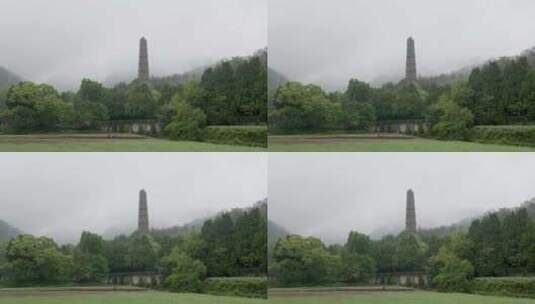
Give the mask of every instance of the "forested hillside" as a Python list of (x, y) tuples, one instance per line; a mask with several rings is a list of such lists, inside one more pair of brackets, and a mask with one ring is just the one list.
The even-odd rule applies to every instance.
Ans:
[(12, 72), (1, 66), (0, 67), (0, 91), (10, 86), (10, 85), (15, 84), (19, 82), (23, 80), (18, 76)]
[[(198, 231), (192, 231), (178, 235), (170, 235), (159, 230), (154, 230), (149, 233), (136, 232), (127, 236), (123, 235), (110, 240), (104, 240), (100, 235), (86, 231), (82, 233), (78, 243), (60, 246), (51, 238), (23, 234), (0, 246), (0, 276), (9, 279), (14, 284), (27, 284), (35, 281), (52, 283), (71, 282), (82, 283), (101, 282), (108, 272), (159, 272), (165, 277), (162, 287), (177, 291), (197, 292), (207, 288), (215, 292), (227, 293), (216, 285), (228, 283), (215, 278), (241, 277), (246, 276), (265, 277), (267, 272), (267, 201), (263, 200), (248, 208), (237, 208), (227, 212), (223, 212), (203, 222)], [(237, 283), (255, 287), (248, 292), (250, 296), (265, 296), (265, 280), (235, 278), (231, 280), (244, 280)]]
[(7, 241), (15, 237), (21, 233), (18, 229), (10, 225), (6, 222), (0, 219), (0, 242), (3, 241)]
[(366, 283), (380, 274), (387, 282), (391, 273), (408, 272), (424, 272), (432, 278), (432, 286), (443, 291), (467, 291), (473, 278), (526, 275), (535, 272), (535, 198), (515, 208), (503, 208), (497, 211), (490, 211), (477, 218), (462, 221), (454, 225), (430, 229), (421, 229), (414, 233), (404, 231), (375, 240), (364, 234), (357, 231), (350, 231), (344, 244), (326, 245), (319, 238), (302, 236), (293, 234), (279, 239), (270, 253), (270, 275), (278, 283), (284, 286), (307, 285), (316, 285), (339, 282), (350, 283)]

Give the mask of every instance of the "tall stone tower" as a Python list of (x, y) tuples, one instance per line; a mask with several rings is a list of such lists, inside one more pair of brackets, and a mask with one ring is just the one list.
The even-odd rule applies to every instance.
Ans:
[(142, 233), (148, 233), (149, 231), (148, 209), (147, 204), (147, 197), (146, 192), (143, 188), (139, 193), (139, 203), (138, 224), (138, 231)]
[(414, 197), (414, 193), (410, 188), (407, 192), (406, 209), (406, 226), (405, 231), (409, 232), (410, 233), (417, 233), (416, 222), (415, 201)]
[(145, 81), (149, 79), (149, 68), (148, 57), (147, 40), (143, 36), (140, 40), (139, 50), (139, 54), (138, 75), (138, 79), (141, 80)]
[(406, 65), (406, 74), (405, 79), (409, 81), (416, 81), (417, 79), (416, 63), (415, 48), (414, 40), (411, 36), (407, 40), (407, 44)]

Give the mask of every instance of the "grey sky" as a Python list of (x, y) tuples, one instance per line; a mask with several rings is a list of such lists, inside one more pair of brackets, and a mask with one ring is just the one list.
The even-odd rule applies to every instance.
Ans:
[(269, 166), (269, 217), (292, 232), (320, 237), (327, 242), (344, 241), (349, 231), (354, 230), (370, 234), (379, 230), (399, 230), (404, 226), (406, 191), (410, 188), (414, 189), (418, 227), (427, 228), (451, 224), (463, 219), (480, 215), (484, 212), (505, 207), (518, 206), (523, 202), (535, 196), (533, 177), (535, 170), (535, 154), (487, 153), (293, 153), (270, 153)]
[(267, 45), (267, 0), (72, 0), (0, 0), (0, 64), (26, 79), (41, 82), (50, 82), (61, 87), (78, 86), (81, 78), (86, 77), (104, 81), (108, 78), (136, 74), (139, 38), (146, 35), (148, 42), (151, 75), (165, 75), (182, 72), (225, 58), (241, 55), (248, 55)]
[(349, 78), (354, 77), (367, 81), (372, 81), (387, 78), (400, 78), (404, 73), (406, 38), (412, 35), (415, 39), (418, 73), (424, 76), (444, 73), (500, 56), (519, 54), (522, 50), (535, 46), (535, 0), (461, 0), (439, 1), (417, 0), (329, 0), (269, 0), (269, 47), (270, 65), (294, 80), (319, 84), (329, 89), (338, 89), (346, 86)]
[(193, 220), (236, 207), (250, 206), (257, 201), (267, 197), (267, 154), (262, 153), (53, 153), (4, 153), (0, 159), (2, 193), (0, 201), (0, 218), (28, 233), (51, 236), (60, 241), (76, 240), (83, 229), (101, 233), (111, 228), (135, 227), (137, 222), (138, 192), (143, 188), (147, 190), (150, 225), (154, 228), (185, 224)]

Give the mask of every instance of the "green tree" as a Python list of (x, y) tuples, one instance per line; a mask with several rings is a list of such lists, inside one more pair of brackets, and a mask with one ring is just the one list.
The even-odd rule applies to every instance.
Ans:
[(6, 257), (16, 281), (21, 282), (52, 282), (65, 281), (69, 279), (72, 271), (72, 258), (59, 252), (58, 248), (53, 240), (45, 237), (36, 238), (30, 235), (19, 235), (17, 238), (13, 239), (8, 243), (6, 251)]
[(355, 283), (368, 283), (371, 279), (375, 278), (375, 274), (376, 270), (375, 260), (369, 255), (360, 254), (356, 253), (344, 253), (342, 256), (342, 264), (343, 278), (346, 282)]
[(270, 113), (270, 126), (284, 130), (296, 131), (297, 130), (317, 130), (331, 128), (339, 126), (343, 113), (341, 105), (330, 101), (320, 87), (313, 85), (303, 85), (297, 82), (289, 82), (284, 85), (279, 87), (274, 96), (274, 105), (275, 109)]
[(370, 104), (361, 102), (347, 101), (342, 105), (344, 112), (344, 128), (348, 130), (355, 130), (370, 131), (375, 124), (376, 119), (375, 108)]
[(504, 258), (501, 224), (498, 216), (495, 212), (487, 215), (480, 220), (474, 220), (471, 225), (468, 232), (467, 237), (471, 242), (473, 255), (469, 257), (469, 260), (475, 269), (476, 276), (500, 276), (505, 274), (505, 256)]
[(160, 247), (149, 234), (137, 233), (130, 238), (128, 246), (128, 250), (126, 258), (126, 261), (131, 271), (148, 271), (155, 270), (158, 263), (158, 255)]
[(431, 108), (431, 113), (432, 121), (438, 119), (432, 127), (432, 134), (442, 139), (449, 139), (464, 140), (468, 138), (469, 134), (469, 130), (473, 124), (473, 116), (469, 109), (463, 108), (446, 96), (441, 96), (438, 103), (434, 104)]
[(105, 105), (82, 100), (80, 100), (75, 103), (74, 108), (75, 111), (74, 116), (74, 127), (78, 129), (98, 129), (101, 123), (109, 118), (108, 111)]
[(99, 82), (88, 79), (83, 79), (77, 94), (79, 99), (82, 100), (93, 103), (105, 104), (107, 99), (109, 98), (109, 94), (108, 90), (104, 87)]
[(425, 263), (425, 259), (426, 253), (428, 249), (427, 245), (419, 240), (415, 235), (408, 233), (402, 233), (398, 238), (398, 243), (396, 249), (395, 260), (396, 268), (400, 271), (419, 271), (423, 270)]
[(161, 262), (165, 277), (164, 284), (166, 287), (179, 292), (199, 292), (201, 289), (201, 282), (205, 279), (207, 271), (206, 267), (201, 261), (193, 259), (178, 248), (175, 248), (171, 253), (171, 254), (163, 258)]
[(178, 102), (174, 104), (174, 116), (171, 122), (165, 126), (164, 132), (169, 137), (176, 140), (198, 140), (202, 138), (202, 130), (206, 124), (206, 115), (199, 109), (195, 108), (189, 104), (184, 102)]
[(465, 292), (469, 291), (470, 284), (470, 280), (473, 276), (474, 271), (474, 267), (466, 260), (461, 259), (445, 248), (442, 248), (437, 255), (431, 258), (431, 265), (436, 271), (432, 278), (433, 282), (438, 288), (440, 291), (455, 292)]
[(520, 86), (520, 97), (522, 101), (526, 108), (527, 118), (532, 121), (535, 120), (535, 70), (529, 70), (524, 80)]
[(370, 101), (372, 97), (372, 89), (368, 84), (357, 79), (351, 79), (348, 84), (345, 94), (347, 100), (350, 101), (360, 102), (364, 103)]
[(238, 275), (235, 265), (236, 257), (235, 245), (233, 241), (235, 230), (234, 223), (229, 213), (225, 213), (212, 220), (205, 221), (201, 231), (201, 235), (206, 244), (206, 255), (203, 261), (207, 267), (209, 276), (233, 276)]
[(315, 238), (306, 238), (296, 235), (290, 235), (283, 239), (279, 239), (274, 248), (274, 258), (276, 265), (274, 268), (275, 273), (280, 282), (287, 285), (306, 284), (320, 284), (335, 280), (338, 277), (341, 266), (340, 257), (330, 254), (320, 240)]
[(101, 281), (109, 270), (108, 261), (105, 256), (105, 243), (101, 236), (85, 231), (82, 234), (78, 245), (74, 252), (73, 259), (74, 257), (74, 272), (75, 280), (82, 282), (97, 282)]
[(78, 247), (80, 251), (86, 253), (96, 255), (102, 255), (104, 252), (104, 240), (100, 235), (92, 233), (87, 231), (83, 231), (81, 235)]
[(104, 247), (105, 256), (108, 261), (109, 267), (109, 272), (126, 272), (131, 271), (128, 257), (129, 243), (129, 239), (125, 236), (121, 235), (112, 240), (105, 243), (105, 249)]
[(147, 119), (155, 117), (158, 105), (159, 93), (153, 89), (149, 83), (142, 81), (134, 81), (129, 85), (126, 96), (125, 113), (129, 118), (134, 119)]
[(10, 87), (7, 93), (6, 102), (7, 109), (3, 114), (9, 128), (15, 132), (26, 132), (38, 130), (45, 131), (57, 129), (62, 127), (70, 122), (72, 115), (72, 106), (61, 100), (58, 92), (51, 86), (43, 84), (39, 85), (29, 82), (21, 82)]
[(503, 248), (503, 254), (508, 268), (526, 268), (528, 257), (522, 250), (521, 244), (523, 235), (527, 231), (530, 220), (529, 219), (527, 211), (524, 207), (505, 215), (502, 221), (501, 232), (502, 230)]
[(372, 244), (368, 236), (360, 233), (356, 231), (350, 231), (349, 235), (345, 245), (345, 249), (348, 253), (353, 254), (367, 255), (371, 254), (372, 248), (371, 249)]

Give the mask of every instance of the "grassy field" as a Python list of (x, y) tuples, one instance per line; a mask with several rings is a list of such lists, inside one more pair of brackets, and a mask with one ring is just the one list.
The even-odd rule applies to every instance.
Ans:
[(31, 289), (12, 291), (4, 291), (0, 290), (0, 304), (120, 304), (180, 304), (184, 303), (191, 304), (326, 304), (330, 303), (349, 304), (453, 304), (461, 303), (466, 304), (535, 304), (535, 299), (525, 299), (459, 294), (416, 291), (379, 292), (375, 291), (367, 292), (363, 291), (355, 292), (342, 291), (338, 292), (320, 292), (294, 293), (274, 294), (270, 293), (269, 300), (232, 297), (215, 296), (196, 294), (182, 294), (154, 291), (38, 291)]
[(336, 135), (277, 135), (268, 137), (269, 151), (286, 152), (392, 152), (518, 152), (535, 151), (535, 147), (527, 147), (507, 145), (485, 144), (468, 142), (452, 141), (445, 141), (403, 136), (392, 134), (361, 134), (357, 135), (343, 134)]
[(174, 141), (134, 135), (94, 134), (38, 134), (34, 135), (0, 135), (0, 152), (111, 152), (233, 152), (266, 151), (264, 148), (233, 145), (214, 144), (201, 142), (179, 141)]
[(124, 291), (76, 292), (64, 292), (60, 291), (52, 292), (33, 292), (29, 291), (13, 293), (9, 292), (2, 292), (0, 288), (0, 304), (105, 304), (179, 304), (254, 304), (267, 303), (262, 299), (254, 299), (231, 297), (227, 297), (193, 294), (182, 294), (153, 291), (132, 291), (128, 292)]
[(466, 294), (450, 293), (444, 293), (421, 291), (375, 292), (328, 292), (300, 294), (299, 293), (293, 294), (278, 295), (269, 293), (269, 304), (326, 304), (330, 303), (345, 304), (443, 304), (535, 304), (535, 299), (526, 299), (484, 296)]

